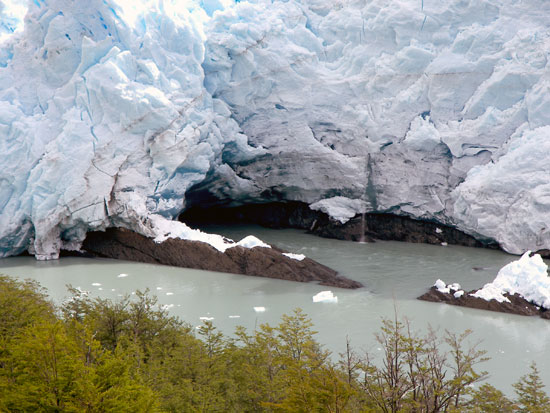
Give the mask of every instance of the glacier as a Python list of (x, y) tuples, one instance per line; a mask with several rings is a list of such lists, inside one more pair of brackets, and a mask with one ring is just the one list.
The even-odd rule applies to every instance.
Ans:
[(0, 257), (28, 251), (41, 259), (57, 258), (60, 249), (78, 249), (87, 232), (122, 226), (152, 238), (190, 234), (184, 224), (170, 222), (188, 207), (194, 187), (199, 184), (219, 203), (230, 204), (284, 200), (305, 202), (343, 222), (358, 213), (387, 212), (451, 225), (481, 240), (494, 240), (510, 253), (550, 249), (550, 168), (547, 161), (550, 139), (549, 3), (543, 0), (201, 0), (90, 0), (84, 3), (65, 0), (30, 0), (23, 21), (19, 2), (4, 1), (0, 14)]

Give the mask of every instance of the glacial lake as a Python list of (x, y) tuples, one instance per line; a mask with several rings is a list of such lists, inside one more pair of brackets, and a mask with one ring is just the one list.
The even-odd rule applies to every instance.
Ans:
[[(291, 252), (305, 255), (339, 271), (343, 275), (361, 282), (366, 286), (355, 291), (294, 282), (104, 259), (64, 258), (57, 261), (37, 262), (33, 257), (15, 257), (0, 260), (0, 273), (39, 281), (49, 292), (54, 301), (61, 302), (67, 297), (66, 284), (90, 291), (92, 295), (115, 299), (120, 295), (148, 288), (171, 313), (196, 326), (200, 325), (202, 317), (212, 317), (215, 325), (227, 334), (231, 334), (238, 324), (251, 330), (261, 323), (277, 324), (283, 314), (299, 306), (314, 320), (318, 340), (335, 354), (343, 352), (347, 335), (351, 340), (352, 346), (359, 352), (367, 351), (375, 356), (381, 352), (374, 338), (383, 317), (393, 317), (396, 308), (399, 316), (410, 318), (413, 328), (425, 331), (429, 324), (442, 332), (446, 329), (459, 333), (469, 328), (473, 330), (472, 341), (481, 341), (480, 348), (485, 349), (491, 360), (478, 366), (478, 370), (487, 370), (490, 374), (489, 382), (509, 395), (513, 393), (511, 385), (527, 372), (529, 364), (535, 360), (545, 383), (550, 391), (550, 321), (532, 317), (524, 317), (417, 301), (416, 297), (422, 294), (440, 277), (447, 283), (458, 282), (467, 290), (480, 287), (494, 278), (501, 267), (518, 258), (499, 251), (453, 246), (443, 246), (382, 241), (364, 244), (320, 238), (295, 230), (274, 230), (253, 226), (213, 227), (206, 229), (237, 240), (251, 234)], [(331, 290), (338, 298), (338, 303), (313, 303), (312, 296), (323, 290)], [(264, 312), (256, 312), (253, 307), (266, 307)]]

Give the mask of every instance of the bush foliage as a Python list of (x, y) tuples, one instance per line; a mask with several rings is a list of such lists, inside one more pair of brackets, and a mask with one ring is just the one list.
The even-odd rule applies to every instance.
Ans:
[(38, 284), (0, 276), (0, 411), (19, 412), (393, 412), (550, 412), (550, 402), (545, 392), (535, 365), (514, 385), (518, 400), (509, 400), (502, 392), (487, 384), (479, 385), (488, 375), (476, 366), (486, 360), (484, 352), (468, 344), (469, 331), (461, 334), (446, 332), (441, 338), (433, 330), (424, 336), (417, 335), (406, 320), (384, 320), (376, 339), (380, 345), (382, 356), (375, 359), (369, 354), (361, 355), (355, 352), (348, 341), (345, 353), (337, 360), (316, 341), (313, 323), (299, 308), (284, 316), (276, 327), (264, 323), (251, 333), (240, 326), (232, 337), (223, 336), (209, 320), (197, 330), (167, 313), (147, 291), (115, 301), (89, 297), (77, 289), (68, 287), (72, 297), (59, 308), (50, 303)]

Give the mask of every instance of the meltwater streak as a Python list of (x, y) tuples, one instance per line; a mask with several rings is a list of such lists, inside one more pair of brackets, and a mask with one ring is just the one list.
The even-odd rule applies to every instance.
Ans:
[[(491, 375), (489, 382), (509, 394), (513, 393), (511, 385), (527, 372), (529, 363), (535, 359), (545, 383), (550, 386), (550, 359), (544, 355), (550, 346), (550, 322), (542, 319), (475, 310), (419, 301), (414, 299), (432, 285), (438, 277), (450, 282), (458, 282), (468, 291), (492, 280), (501, 267), (518, 258), (498, 251), (452, 246), (448, 247), (394, 242), (381, 242), (363, 244), (319, 238), (294, 230), (273, 230), (257, 227), (234, 227), (211, 227), (204, 228), (236, 239), (250, 233), (293, 253), (302, 254), (340, 271), (344, 275), (362, 282), (366, 287), (358, 290), (330, 289), (338, 298), (338, 303), (314, 303), (311, 297), (328, 288), (321, 286), (255, 277), (251, 277), (103, 259), (63, 258), (59, 261), (39, 262), (30, 257), (17, 257), (0, 260), (0, 272), (17, 277), (35, 279), (48, 289), (52, 298), (59, 303), (67, 296), (65, 284), (92, 291), (92, 296), (117, 299), (118, 295), (148, 288), (171, 313), (196, 326), (201, 325), (201, 318), (208, 318), (226, 334), (231, 334), (237, 324), (252, 329), (261, 323), (277, 324), (283, 314), (299, 306), (313, 319), (319, 340), (336, 355), (345, 350), (345, 336), (349, 336), (355, 349), (360, 352), (366, 350), (375, 355), (380, 351), (372, 335), (378, 331), (382, 317), (392, 317), (395, 305), (400, 315), (410, 318), (415, 329), (424, 329), (429, 325), (457, 332), (470, 328), (474, 330), (473, 340), (483, 340), (481, 347), (487, 350), (491, 360), (479, 366), (479, 370), (487, 370)], [(265, 311), (254, 310), (264, 306)]]

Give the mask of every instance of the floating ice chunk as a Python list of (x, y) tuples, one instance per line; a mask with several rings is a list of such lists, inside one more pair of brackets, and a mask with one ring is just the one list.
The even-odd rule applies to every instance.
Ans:
[(112, 287), (111, 291), (114, 292), (117, 290), (113, 288)]
[(438, 226), (435, 230), (436, 233), (441, 234), (443, 232)]
[(306, 258), (306, 256), (302, 254), (287, 253), (283, 253), (283, 255), (291, 259), (298, 260), (296, 261), (301, 261)]
[(104, 289), (101, 287), (99, 287), (98, 290), (101, 291)]
[(504, 295), (505, 293), (512, 294), (519, 294), (528, 301), (547, 309), (550, 309), (550, 278), (547, 273), (548, 267), (544, 262), (539, 254), (531, 256), (528, 250), (520, 259), (512, 262), (501, 268), (493, 282), (487, 284), (481, 289), (471, 295), (471, 296), (484, 299), (488, 301), (493, 299), (499, 302), (510, 302)]
[(338, 302), (338, 298), (331, 292), (333, 291), (322, 291), (312, 297), (314, 303), (322, 302), (327, 303), (336, 303)]
[(254, 311), (258, 313), (259, 312), (265, 312), (266, 310), (266, 308), (262, 306), (256, 306), (258, 307), (253, 307)]
[(462, 290), (458, 290), (460, 291), (457, 291), (453, 294), (456, 299), (457, 297), (457, 299), (464, 295), (465, 292)]
[(162, 290), (162, 287), (156, 287), (157, 292), (158, 291)]
[(240, 318), (240, 315), (232, 315), (228, 316), (231, 320), (232, 319)]
[(444, 247), (448, 246), (448, 243), (447, 242), (441, 242), (441, 246), (446, 246)]
[(124, 273), (122, 273), (118, 275), (117, 278), (123, 278), (128, 277), (128, 274)]
[(93, 285), (91, 286), (100, 286), (103, 284), (95, 282), (91, 284)]
[(202, 321), (210, 321), (214, 320), (214, 317), (202, 316), (204, 317), (200, 317), (198, 318)]
[(169, 296), (174, 295), (174, 293), (172, 292), (167, 292), (166, 295)]

